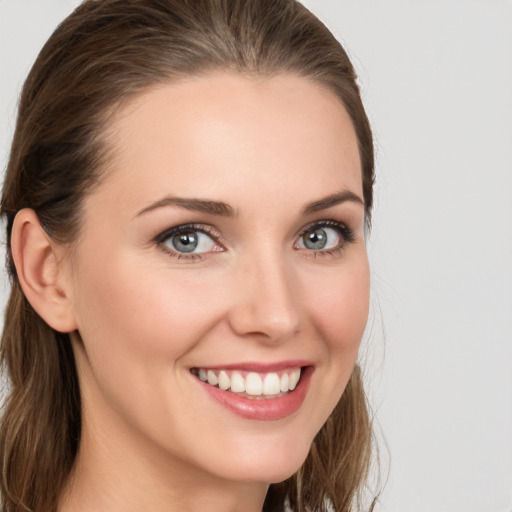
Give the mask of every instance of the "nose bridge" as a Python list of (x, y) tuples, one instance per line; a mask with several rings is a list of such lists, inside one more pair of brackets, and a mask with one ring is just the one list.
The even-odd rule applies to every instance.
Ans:
[(234, 330), (241, 335), (264, 335), (265, 339), (273, 341), (284, 339), (294, 334), (299, 329), (300, 315), (296, 283), (293, 277), (293, 269), (286, 259), (284, 251), (268, 246), (263, 246), (240, 258), (237, 276), (239, 293), (231, 314), (231, 323)]

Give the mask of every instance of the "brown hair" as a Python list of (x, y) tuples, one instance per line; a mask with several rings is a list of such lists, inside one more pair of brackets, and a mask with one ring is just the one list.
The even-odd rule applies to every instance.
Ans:
[[(0, 426), (1, 496), (6, 512), (23, 511), (52, 512), (57, 509), (58, 500), (77, 454), (81, 428), (80, 395), (76, 370), (68, 335), (54, 331), (36, 314), (20, 289), (10, 251), (9, 241), (15, 215), (21, 208), (33, 208), (47, 234), (63, 243), (73, 243), (79, 231), (83, 198), (100, 179), (102, 167), (108, 157), (104, 134), (111, 114), (125, 101), (149, 87), (181, 77), (221, 69), (270, 76), (287, 71), (314, 81), (336, 94), (352, 119), (359, 143), (366, 217), (370, 219), (374, 173), (372, 133), (361, 101), (354, 70), (342, 46), (318, 19), (296, 0), (86, 0), (58, 27), (39, 55), (24, 85), (3, 191), (0, 213), (7, 219), (7, 259), (13, 284), (5, 315), (0, 357), (11, 383)], [(356, 366), (341, 400), (316, 437), (304, 466), (290, 479), (270, 487), (264, 510), (283, 510), (286, 500), (295, 512), (327, 510), (328, 503), (337, 512), (351, 511), (355, 500), (366, 479), (371, 455), (371, 426), (359, 368)]]

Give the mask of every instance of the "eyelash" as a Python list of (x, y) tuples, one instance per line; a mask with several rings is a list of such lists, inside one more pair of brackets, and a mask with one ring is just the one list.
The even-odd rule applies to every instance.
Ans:
[(326, 257), (335, 257), (340, 255), (345, 250), (347, 245), (355, 241), (355, 234), (353, 230), (343, 223), (332, 220), (319, 220), (311, 223), (303, 228), (299, 235), (300, 240), (308, 232), (320, 228), (325, 228), (323, 227), (334, 229), (340, 235), (340, 242), (335, 246), (329, 249), (315, 251), (306, 249), (308, 256), (313, 258)]
[(164, 243), (180, 233), (191, 232), (199, 232), (207, 235), (218, 245), (222, 246), (218, 241), (220, 235), (217, 230), (211, 226), (202, 224), (184, 224), (182, 225), (176, 226), (165, 231), (155, 238), (155, 243), (165, 252), (171, 257), (180, 260), (185, 260), (194, 261), (204, 259), (206, 253), (194, 253), (186, 254), (172, 249)]
[[(223, 247), (218, 241), (220, 235), (218, 231), (211, 226), (203, 224), (183, 224), (169, 229), (158, 235), (154, 240), (157, 245), (171, 257), (180, 260), (196, 261), (204, 259), (208, 253), (194, 253), (186, 254), (172, 249), (164, 243), (178, 234), (188, 232), (199, 232), (205, 234), (211, 238), (216, 245)], [(348, 244), (355, 242), (355, 232), (343, 223), (331, 220), (319, 220), (311, 223), (304, 227), (298, 235), (299, 241), (308, 232), (320, 228), (330, 228), (335, 230), (340, 236), (340, 242), (336, 246), (329, 249), (315, 251), (305, 248), (299, 248), (293, 247), (297, 250), (304, 250), (308, 253), (308, 257), (316, 258), (329, 256), (334, 257), (341, 254)]]

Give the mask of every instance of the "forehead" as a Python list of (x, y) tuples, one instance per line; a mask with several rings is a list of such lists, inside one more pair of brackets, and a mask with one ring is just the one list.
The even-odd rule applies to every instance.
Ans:
[(111, 157), (108, 165), (105, 190), (123, 189), (123, 194), (133, 193), (132, 204), (166, 193), (190, 196), (215, 195), (217, 199), (230, 201), (229, 192), (242, 190), (267, 197), (282, 194), (284, 188), (291, 194), (325, 195), (325, 190), (348, 188), (358, 194), (362, 194), (361, 171), (357, 140), (351, 121), (341, 102), (332, 92), (305, 78), (287, 74), (265, 78), (222, 72), (195, 77), (155, 87), (143, 93), (119, 110), (107, 130)]

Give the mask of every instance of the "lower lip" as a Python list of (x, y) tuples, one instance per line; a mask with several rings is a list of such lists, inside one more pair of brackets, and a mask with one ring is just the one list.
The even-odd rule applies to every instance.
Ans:
[(247, 419), (265, 421), (277, 420), (282, 419), (292, 414), (298, 410), (302, 404), (306, 396), (313, 371), (313, 367), (307, 367), (302, 369), (301, 377), (295, 389), (282, 396), (274, 398), (260, 398), (250, 399), (228, 391), (224, 391), (218, 388), (203, 382), (197, 379), (198, 383), (202, 385), (206, 392), (216, 401), (240, 417)]

